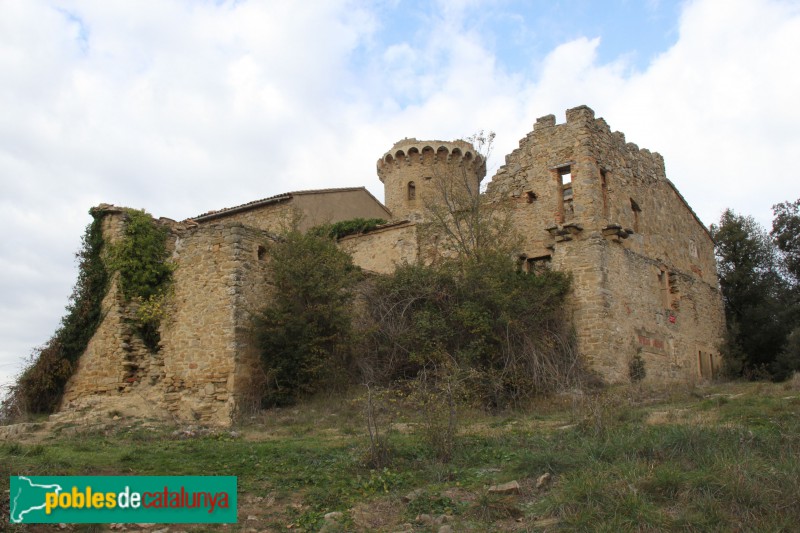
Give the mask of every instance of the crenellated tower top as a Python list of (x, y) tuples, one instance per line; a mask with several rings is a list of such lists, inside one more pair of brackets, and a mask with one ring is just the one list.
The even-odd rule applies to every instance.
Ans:
[(420, 221), (424, 218), (424, 208), (429, 202), (436, 201), (438, 187), (444, 180), (457, 179), (477, 194), (482, 180), (486, 173), (486, 163), (483, 156), (477, 152), (472, 144), (464, 140), (448, 141), (420, 141), (414, 138), (406, 138), (398, 142), (377, 161), (377, 172), (380, 179), (384, 184), (385, 194), (385, 203), (396, 221), (404, 219)]

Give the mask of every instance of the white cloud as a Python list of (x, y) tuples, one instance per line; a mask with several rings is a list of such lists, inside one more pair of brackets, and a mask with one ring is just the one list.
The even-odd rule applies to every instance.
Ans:
[[(800, 108), (794, 104), (800, 81), (793, 57), (800, 48), (800, 5), (766, 0), (696, 1), (685, 4), (677, 43), (641, 71), (633, 71), (626, 55), (610, 63), (600, 63), (597, 52), (603, 37), (589, 34), (524, 61), (498, 61), (492, 45), (508, 36), (495, 34), (473, 14), (484, 8), (473, 0), (430, 10), (408, 34), (384, 43), (381, 34), (395, 24), (380, 7), (345, 0), (310, 2), (139, 2), (6, 0), (0, 22), (0, 184), (0, 221), (8, 236), (0, 258), (4, 273), (0, 303), (0, 373), (53, 333), (75, 277), (72, 253), (77, 249), (90, 206), (106, 202), (145, 208), (158, 215), (180, 218), (288, 190), (365, 184), (380, 197), (382, 190), (373, 170), (376, 159), (400, 137), (455, 138), (486, 128), (498, 132), (495, 167), (540, 116), (554, 112), (562, 122), (564, 109), (586, 103), (635, 143), (665, 155), (668, 174), (707, 224), (727, 205), (768, 222), (772, 203), (800, 197), (800, 183), (791, 165), (800, 148)], [(528, 64), (527, 70), (507, 71), (501, 64)]]
[(800, 89), (800, 71), (791, 67), (796, 50), (800, 50), (800, 5), (761, 1), (718, 2), (710, 1), (689, 4), (683, 14), (679, 42), (658, 58), (648, 70), (626, 81), (618, 98), (603, 103), (603, 111), (613, 126), (628, 134), (629, 139), (659, 151), (665, 156), (668, 174), (707, 223), (714, 222), (726, 206), (756, 216), (767, 225), (771, 219), (770, 207), (775, 203), (800, 196), (800, 182), (787, 165), (800, 150), (800, 108), (791, 104)]

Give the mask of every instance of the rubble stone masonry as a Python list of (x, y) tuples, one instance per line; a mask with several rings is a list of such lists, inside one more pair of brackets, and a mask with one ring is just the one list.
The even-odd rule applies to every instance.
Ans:
[[(488, 184), (485, 198), (499, 210), (509, 210), (523, 242), (519, 254), (523, 269), (534, 271), (544, 266), (572, 273), (573, 289), (568, 305), (580, 355), (601, 378), (610, 382), (628, 381), (628, 364), (637, 354), (644, 359), (648, 380), (665, 381), (713, 377), (719, 366), (718, 348), (725, 328), (711, 236), (666, 176), (663, 157), (626, 141), (622, 133), (614, 132), (586, 106), (567, 110), (565, 123), (557, 124), (553, 114), (540, 118)], [(103, 302), (104, 318), (66, 387), (62, 409), (77, 409), (100, 398), (122, 400), (136, 413), (198, 423), (228, 425), (241, 411), (257, 407), (264, 377), (252, 328), (253, 316), (268, 302), (270, 293), (267, 243), (296, 209), (318, 224), (357, 217), (372, 218), (390, 215), (364, 188), (293, 192), (180, 222), (161, 219), (170, 229), (170, 249), (176, 267), (159, 349), (153, 354), (134, 333), (135, 304), (124, 303), (114, 280)], [(436, 239), (422, 246), (418, 222), (424, 220), (423, 202), (434, 198), (437, 177), (457, 175), (476, 190), (485, 172), (485, 162), (469, 143), (406, 139), (395, 144), (377, 163), (393, 222), (366, 233), (341, 239), (340, 244), (361, 268), (387, 274), (402, 262), (431, 261)], [(105, 205), (98, 208), (103, 214), (103, 232), (109, 242), (119, 238), (125, 222), (124, 210)]]
[[(157, 352), (151, 352), (134, 333), (135, 304), (124, 303), (114, 281), (103, 303), (105, 317), (81, 359), (74, 375), (67, 385), (61, 409), (78, 409), (83, 400), (99, 396), (127, 398), (132, 411), (140, 415), (162, 417), (205, 424), (228, 425), (240, 409), (251, 408), (262, 382), (258, 352), (251, 329), (253, 315), (264, 305), (269, 294), (265, 243), (268, 239), (266, 232), (236, 223), (185, 226), (173, 222), (170, 242), (175, 269), (171, 295), (168, 300), (167, 315), (160, 326), (161, 342)], [(121, 211), (112, 209), (103, 217), (104, 230), (119, 232), (125, 216)]]
[(592, 368), (608, 381), (626, 381), (629, 361), (638, 353), (644, 358), (649, 378), (654, 380), (712, 377), (700, 374), (701, 357), (717, 357), (724, 328), (724, 315), (717, 279), (714, 245), (709, 233), (667, 177), (662, 156), (626, 142), (623, 133), (612, 132), (604, 120), (595, 118), (592, 110), (583, 106), (568, 110), (566, 123), (557, 125), (552, 114), (538, 119), (533, 130), (508, 157), (489, 184), (486, 195), (498, 205), (512, 209), (516, 226), (524, 238), (523, 259), (531, 263), (548, 262), (556, 269), (572, 272), (574, 288), (571, 304), (579, 350)]

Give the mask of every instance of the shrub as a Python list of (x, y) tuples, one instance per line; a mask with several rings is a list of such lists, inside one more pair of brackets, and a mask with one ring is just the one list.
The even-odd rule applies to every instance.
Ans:
[(550, 270), (539, 275), (521, 273), (509, 257), (487, 254), (479, 261), (444, 261), (436, 265), (405, 265), (398, 267), (394, 274), (376, 279), (365, 295), (367, 310), (371, 322), (367, 330), (365, 356), (362, 366), (372, 381), (387, 381), (414, 377), (423, 368), (445, 368), (453, 365), (470, 372), (466, 387), (486, 407), (505, 407), (536, 394), (565, 386), (578, 377), (578, 366), (570, 335), (562, 319), (562, 305), (570, 284), (568, 276)]
[(352, 316), (353, 288), (361, 273), (353, 266), (350, 256), (337, 248), (332, 239), (293, 230), (286, 233), (282, 239), (267, 244), (273, 288), (271, 302), (256, 318), (256, 332), (263, 362), (268, 378), (263, 402), (266, 407), (291, 404), (301, 397), (309, 395), (337, 384), (350, 366), (352, 339)]
[(339, 239), (346, 236), (363, 233), (371, 230), (388, 222), (386, 220), (377, 218), (366, 219), (362, 218), (355, 218), (334, 223), (317, 226), (308, 231), (309, 233), (318, 237), (326, 237), (335, 239)]
[(646, 373), (645, 362), (641, 355), (637, 353), (629, 362), (628, 368), (630, 380), (634, 383), (640, 382), (646, 377)]

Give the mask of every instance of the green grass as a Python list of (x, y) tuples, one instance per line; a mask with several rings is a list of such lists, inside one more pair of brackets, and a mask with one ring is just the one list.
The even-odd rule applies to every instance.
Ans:
[[(292, 409), (270, 411), (240, 429), (238, 437), (224, 431), (185, 440), (172, 435), (173, 428), (146, 428), (134, 424), (58, 433), (29, 441), (0, 443), (0, 488), (7, 489), (8, 475), (237, 475), (240, 482), (240, 523), (226, 531), (257, 529), (303, 531), (320, 530), (325, 512), (343, 511), (341, 530), (396, 530), (407, 521), (418, 531), (434, 531), (439, 527), (414, 521), (418, 515), (451, 515), (456, 530), (536, 530), (538, 519), (558, 519), (556, 528), (581, 531), (788, 531), (800, 524), (800, 400), (797, 393), (770, 384), (733, 384), (669, 394), (613, 389), (585, 402), (566, 402), (560, 397), (526, 411), (507, 412), (496, 417), (465, 410), (451, 463), (437, 463), (422, 434), (413, 430), (388, 432), (393, 461), (386, 468), (371, 471), (367, 466), (367, 442), (357, 398), (326, 399)], [(493, 495), (487, 487), (514, 479), (523, 486), (520, 495)], [(390, 421), (408, 423), (413, 429), (414, 413), (398, 407)], [(550, 472), (553, 481), (543, 489), (534, 488), (537, 477)], [(372, 513), (378, 522), (366, 527), (363, 512)], [(400, 499), (414, 489), (422, 489), (409, 503)], [(648, 423), (654, 413), (661, 413), (658, 423)], [(251, 514), (258, 518), (256, 523), (246, 521)], [(199, 526), (192, 531), (215, 530)]]

